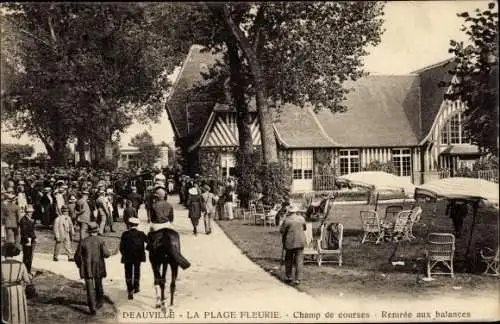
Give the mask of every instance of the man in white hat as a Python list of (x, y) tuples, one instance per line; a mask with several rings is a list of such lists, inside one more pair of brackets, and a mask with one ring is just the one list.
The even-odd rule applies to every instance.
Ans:
[(299, 210), (296, 206), (291, 206), (289, 209), (289, 213), (283, 222), (280, 228), (280, 232), (282, 235), (282, 243), (285, 250), (285, 267), (286, 283), (292, 283), (292, 271), (295, 267), (295, 279), (294, 284), (299, 285), (301, 279), (303, 264), (303, 253), (306, 243), (306, 239), (305, 235), (306, 225), (305, 219), (302, 215), (298, 214)]
[(140, 223), (139, 219), (135, 217), (132, 217), (127, 220), (130, 228), (122, 234), (120, 242), (120, 252), (122, 255), (121, 262), (124, 264), (125, 276), (129, 300), (133, 299), (133, 293), (138, 293), (140, 288), (140, 270), (141, 262), (145, 262), (145, 244), (147, 240), (147, 236), (143, 232), (138, 230), (137, 227)]
[[(108, 221), (112, 216), (111, 215), (106, 197), (105, 196), (105, 192), (104, 188), (100, 188), (98, 193), (98, 197), (96, 201), (97, 212), (97, 216), (98, 222), (100, 226), (99, 233), (101, 235), (105, 232), (105, 228)], [(114, 232), (113, 228), (112, 227), (112, 223), (111, 221), (110, 228), (110, 232)]]
[(87, 236), (88, 232), (88, 225), (91, 221), (91, 210), (88, 201), (89, 193), (88, 189), (82, 189), (81, 194), (81, 198), (77, 201), (75, 209), (77, 221), (79, 225), (80, 229), (80, 242)]

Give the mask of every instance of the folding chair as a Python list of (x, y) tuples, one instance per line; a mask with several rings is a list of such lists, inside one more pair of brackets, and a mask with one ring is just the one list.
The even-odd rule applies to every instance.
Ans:
[[(342, 266), (342, 254), (343, 232), (343, 225), (339, 223), (331, 223), (329, 224), (322, 224), (320, 237), (317, 241), (317, 248), (318, 254), (317, 261), (319, 267), (324, 263), (338, 263), (339, 266)], [(336, 237), (337, 246), (332, 246), (330, 242), (332, 242), (332, 235)], [(331, 258), (329, 257), (334, 257), (334, 259), (326, 260), (326, 258)], [(331, 227), (332, 231), (328, 230)]]
[[(432, 274), (446, 275), (450, 274), (453, 279), (454, 275), (454, 270), (453, 263), (455, 248), (455, 235), (448, 233), (430, 233), (428, 238), (426, 255), (427, 261), (427, 277), (431, 278)], [(449, 270), (448, 272), (433, 272), (433, 270), (439, 263)]]
[(499, 254), (500, 248), (497, 247), (496, 252), (492, 249), (486, 247), (480, 251), (480, 255), (483, 262), (486, 263), (486, 268), (483, 274), (488, 275), (494, 276), (498, 276), (500, 275), (499, 268)]
[(374, 242), (377, 244), (381, 242), (384, 238), (385, 232), (382, 226), (377, 212), (375, 211), (368, 210), (366, 211), (360, 211), (360, 213), (364, 234), (363, 232), (363, 237), (361, 243), (370, 242)]

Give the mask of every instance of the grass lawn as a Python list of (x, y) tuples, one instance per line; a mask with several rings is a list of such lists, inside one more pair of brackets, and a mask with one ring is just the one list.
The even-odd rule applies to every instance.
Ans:
[(62, 276), (43, 270), (33, 269), (34, 276), (33, 281), (36, 287), (38, 297), (28, 300), (28, 310), (29, 322), (33, 324), (41, 323), (101, 323), (109, 321), (110, 317), (116, 313), (114, 306), (108, 301), (105, 302), (102, 308), (98, 310), (97, 315), (93, 316), (89, 315), (89, 311), (86, 300), (86, 291), (83, 283), (73, 281), (69, 280)]
[[(444, 216), (445, 204), (438, 204), (436, 217), (432, 216), (433, 204), (422, 204), (424, 211), (420, 222), (414, 226), (414, 233), (417, 239), (410, 242), (402, 242), (397, 245), (393, 241), (379, 244), (369, 243), (361, 244), (362, 227), (359, 211), (365, 209), (367, 205), (336, 205), (327, 220), (344, 224), (343, 265), (328, 264), (318, 267), (315, 263), (305, 264), (302, 284), (297, 288), (317, 297), (342, 292), (346, 297), (371, 298), (390, 291), (393, 296), (409, 297), (441, 296), (450, 294), (452, 296), (465, 296), (484, 295), (486, 290), (498, 291), (500, 281), (495, 278), (480, 275), (483, 265), (472, 258), (465, 259), (472, 216), (465, 220), (464, 227), (464, 234), (456, 240), (455, 265), (456, 277), (453, 279), (448, 276), (439, 276), (435, 281), (425, 282), (420, 280), (424, 275), (425, 263), (423, 258), (425, 250), (425, 239), (430, 232), (453, 232), (451, 218)], [(219, 225), (237, 246), (251, 259), (267, 271), (283, 280), (283, 270), (279, 271), (281, 252), (281, 238), (278, 228), (248, 225), (241, 220), (218, 221)], [(498, 229), (497, 225), (498, 211), (484, 208), (479, 210), (478, 220), (472, 242), (472, 247), (496, 246)], [(405, 261), (405, 265), (394, 267), (390, 261), (391, 256)], [(313, 223), (313, 232), (318, 235), (319, 223)], [(379, 215), (385, 215), (385, 205), (378, 208)], [(469, 270), (472, 263), (474, 271)]]
[[(55, 241), (54, 236), (52, 229), (46, 228), (37, 223), (36, 228), (36, 234), (38, 242), (34, 252), (37, 253), (45, 253), (52, 254), (54, 250)], [(106, 246), (109, 250), (112, 255), (118, 253), (119, 247), (120, 239), (122, 232), (126, 230), (125, 225), (120, 218), (119, 221), (113, 223), (113, 228), (116, 232), (113, 233), (109, 232), (104, 233), (102, 237), (104, 239)], [(72, 243), (73, 251), (75, 251), (77, 246), (79, 242), (79, 237), (78, 226), (75, 226), (76, 230), (75, 232), (75, 236)]]

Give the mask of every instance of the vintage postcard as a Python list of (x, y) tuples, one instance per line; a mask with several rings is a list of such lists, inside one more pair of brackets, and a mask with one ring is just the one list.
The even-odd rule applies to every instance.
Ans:
[(498, 114), (498, 2), (478, 1), (397, 1), (247, 2), (5, 3), (1, 5), (1, 57), (2, 323), (295, 323), (500, 321)]

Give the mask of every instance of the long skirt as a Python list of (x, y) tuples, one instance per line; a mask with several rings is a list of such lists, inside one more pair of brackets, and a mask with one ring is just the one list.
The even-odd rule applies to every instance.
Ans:
[(23, 324), (28, 323), (28, 311), (26, 298), (25, 291), (25, 286), (22, 284), (7, 284), (7, 286), (2, 287), (2, 323), (17, 324)]

